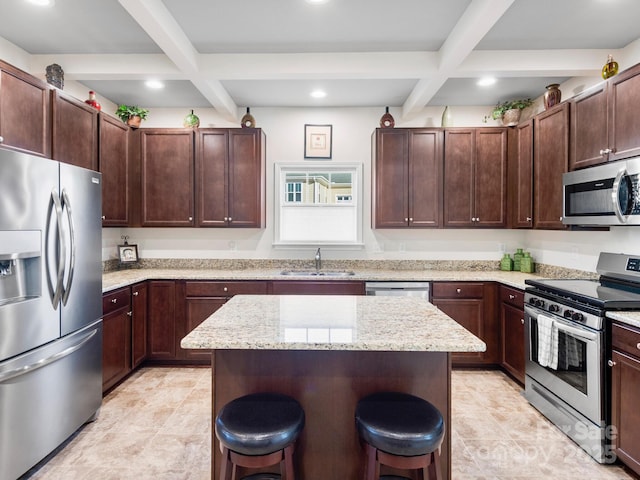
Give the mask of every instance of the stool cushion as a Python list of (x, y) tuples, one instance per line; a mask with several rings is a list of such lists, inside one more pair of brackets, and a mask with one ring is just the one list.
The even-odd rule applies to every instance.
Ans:
[(378, 392), (363, 398), (357, 403), (355, 418), (358, 431), (363, 440), (374, 447), (390, 454), (402, 456), (414, 456), (423, 455), (433, 452), (439, 448), (443, 440), (445, 429), (444, 419), (438, 409), (427, 401), (418, 397), (404, 393), (394, 392)]
[(215, 420), (215, 433), (220, 442), (230, 450), (245, 455), (264, 455), (284, 449), (288, 445), (294, 442), (304, 426), (305, 420), (304, 412), (300, 404), (291, 397), (275, 393), (257, 393), (244, 396), (233, 400), (222, 408)]

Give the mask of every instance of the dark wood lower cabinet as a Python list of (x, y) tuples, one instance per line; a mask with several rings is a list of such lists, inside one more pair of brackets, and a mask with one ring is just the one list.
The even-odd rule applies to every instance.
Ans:
[(148, 282), (148, 312), (147, 359), (151, 361), (172, 361), (176, 360), (176, 339), (177, 335), (176, 302), (176, 282), (172, 280), (166, 281), (161, 281), (153, 280)]
[(521, 290), (500, 286), (500, 324), (502, 345), (501, 352), (501, 366), (518, 381), (523, 385), (525, 378), (525, 347), (524, 306), (523, 300), (524, 294)]
[(492, 282), (434, 282), (432, 290), (432, 303), (472, 333), (484, 341), (487, 346), (486, 352), (452, 353), (451, 358), (453, 366), (466, 366), (498, 364), (500, 351), (498, 322), (496, 312), (497, 285)]
[(612, 385), (611, 401), (612, 411), (612, 424), (614, 428), (615, 451), (616, 457), (636, 473), (640, 475), (640, 409), (638, 409), (638, 400), (640, 396), (640, 330), (614, 323), (612, 329)]
[(102, 353), (103, 373), (103, 392), (107, 391), (118, 383), (132, 371), (131, 352), (131, 321), (130, 298), (130, 288), (126, 287), (103, 295), (103, 349)]
[(146, 282), (142, 282), (131, 287), (132, 301), (132, 368), (136, 368), (146, 359), (147, 353), (147, 331), (148, 309), (147, 305), (148, 295), (148, 288)]
[(358, 281), (328, 281), (282, 280), (282, 281), (272, 281), (272, 294), (285, 295), (291, 294), (328, 295), (365, 295), (365, 287), (364, 282)]

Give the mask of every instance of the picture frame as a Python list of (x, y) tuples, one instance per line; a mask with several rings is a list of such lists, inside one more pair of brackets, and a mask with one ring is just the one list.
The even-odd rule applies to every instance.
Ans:
[(120, 264), (133, 264), (139, 261), (138, 253), (138, 249), (136, 244), (128, 244), (126, 243), (122, 245), (118, 245), (118, 256)]
[(305, 124), (304, 127), (305, 143), (304, 154), (304, 158), (309, 159), (332, 159), (332, 125), (323, 125)]

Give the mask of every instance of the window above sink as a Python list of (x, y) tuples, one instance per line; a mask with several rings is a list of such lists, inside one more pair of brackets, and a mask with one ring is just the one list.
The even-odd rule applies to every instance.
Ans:
[(362, 164), (344, 163), (329, 165), (323, 162), (307, 162), (303, 164), (275, 164), (275, 177), (277, 184), (275, 190), (275, 213), (274, 246), (282, 246), (315, 245), (362, 246)]

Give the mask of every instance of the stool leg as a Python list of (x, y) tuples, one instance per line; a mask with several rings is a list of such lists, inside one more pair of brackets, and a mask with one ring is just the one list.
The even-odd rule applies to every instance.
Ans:
[(379, 466), (377, 460), (377, 449), (371, 445), (365, 442), (366, 448), (365, 463), (364, 480), (378, 480), (379, 476)]
[(292, 444), (284, 448), (284, 480), (295, 480), (295, 476), (293, 462), (293, 457), (294, 445)]
[(435, 450), (437, 451), (432, 452), (431, 457), (431, 461), (429, 467), (429, 480), (442, 480), (441, 471), (440, 453), (440, 449)]
[(220, 471), (220, 480), (232, 480), (232, 471), (235, 475), (235, 469), (230, 459), (230, 452), (228, 448), (224, 447), (222, 451), (222, 461)]

